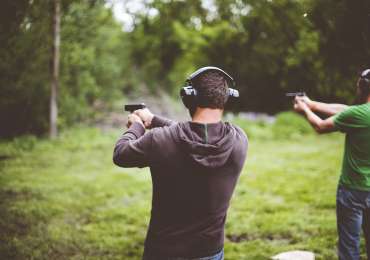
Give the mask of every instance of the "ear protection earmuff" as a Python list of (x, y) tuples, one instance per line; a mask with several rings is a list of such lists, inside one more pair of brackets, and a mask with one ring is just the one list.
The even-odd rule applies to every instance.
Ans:
[(362, 91), (365, 91), (370, 92), (370, 69), (365, 69), (360, 75), (359, 86)]
[[(197, 103), (197, 90), (193, 87), (193, 83), (192, 81), (200, 75), (206, 72), (211, 71), (216, 71), (221, 73), (225, 78), (225, 79), (229, 81), (231, 86), (235, 87), (235, 82), (233, 78), (227, 73), (221, 69), (216, 67), (208, 66), (207, 67), (203, 67), (192, 73), (186, 80), (185, 85), (180, 91), (180, 96), (184, 105), (189, 109), (193, 109), (196, 107)], [(239, 91), (235, 89), (231, 88), (228, 88), (228, 100), (233, 99), (235, 99), (239, 97)]]

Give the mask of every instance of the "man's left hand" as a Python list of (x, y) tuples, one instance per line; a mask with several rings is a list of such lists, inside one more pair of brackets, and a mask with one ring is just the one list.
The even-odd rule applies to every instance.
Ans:
[(135, 114), (131, 113), (133, 114), (129, 114), (128, 117), (127, 127), (129, 128), (133, 123), (137, 122), (139, 123), (145, 128), (143, 121), (140, 118), (140, 117)]
[(305, 111), (307, 109), (309, 109), (307, 104), (302, 100), (298, 99), (295, 100), (294, 109), (295, 111), (301, 113)]

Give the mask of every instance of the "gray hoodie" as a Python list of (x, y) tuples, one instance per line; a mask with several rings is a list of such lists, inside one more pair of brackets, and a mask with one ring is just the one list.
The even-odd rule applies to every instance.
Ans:
[(151, 218), (145, 245), (145, 254), (160, 259), (167, 257), (201, 257), (215, 254), (223, 248), (224, 238), (224, 227), (228, 206), (238, 178), (246, 158), (248, 143), (245, 133), (239, 128), (229, 123), (221, 122), (210, 124), (204, 124), (192, 122), (184, 122), (178, 123), (155, 116), (152, 121), (152, 129), (146, 133), (144, 128), (140, 123), (135, 123), (124, 133), (115, 146), (113, 159), (115, 164), (124, 167), (150, 167), (153, 185), (153, 193)]

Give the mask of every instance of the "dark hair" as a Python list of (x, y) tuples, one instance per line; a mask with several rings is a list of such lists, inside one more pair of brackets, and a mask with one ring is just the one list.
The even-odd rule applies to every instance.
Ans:
[(210, 71), (202, 74), (193, 80), (193, 87), (198, 91), (197, 100), (197, 106), (203, 108), (224, 109), (226, 103), (228, 98), (228, 86), (227, 81), (221, 73), (216, 71)]

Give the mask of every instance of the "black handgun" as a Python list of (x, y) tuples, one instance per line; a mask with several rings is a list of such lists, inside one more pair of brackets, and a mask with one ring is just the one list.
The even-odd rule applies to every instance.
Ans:
[(289, 97), (294, 97), (298, 96), (303, 97), (301, 96), (306, 96), (306, 93), (304, 92), (289, 92), (291, 93), (286, 93), (286, 96)]
[(139, 103), (141, 104), (133, 104), (125, 105), (124, 108), (125, 111), (130, 111), (128, 112), (132, 113), (136, 110), (146, 108), (146, 105), (143, 103)]

